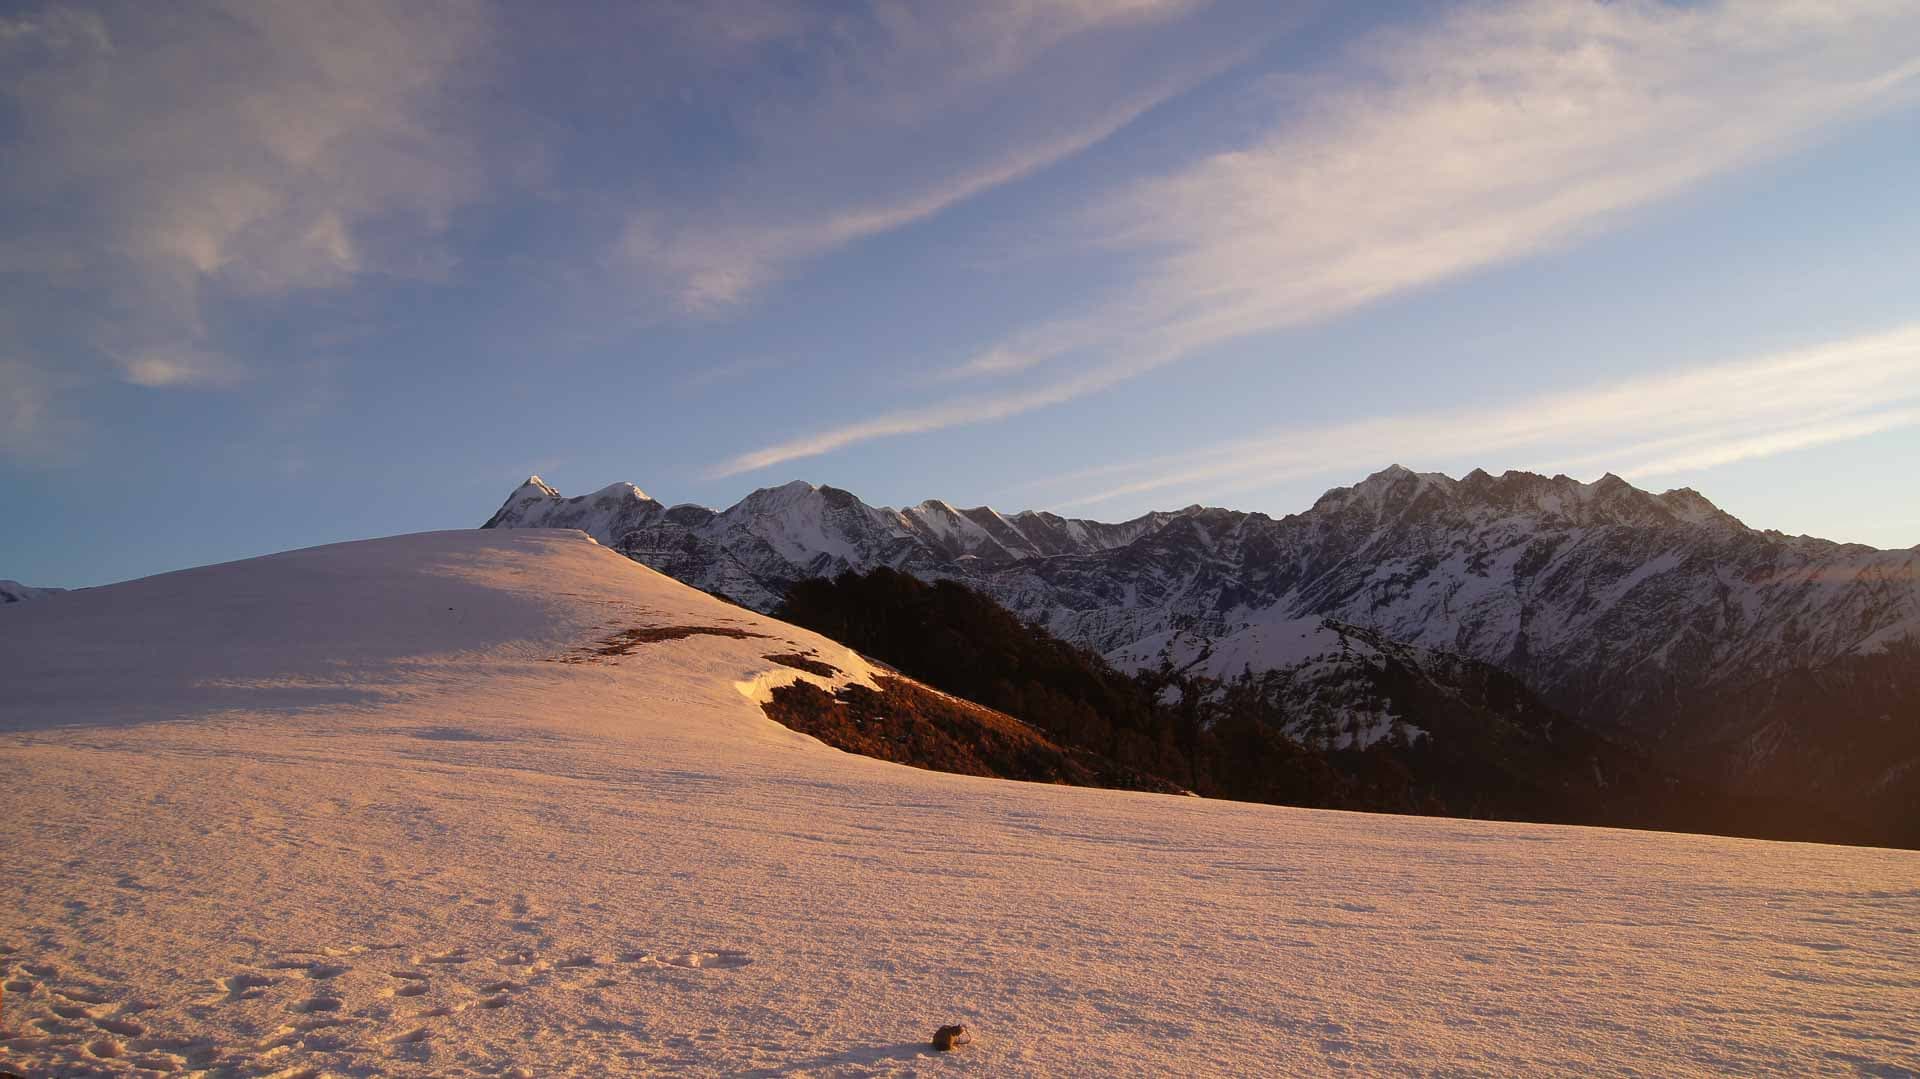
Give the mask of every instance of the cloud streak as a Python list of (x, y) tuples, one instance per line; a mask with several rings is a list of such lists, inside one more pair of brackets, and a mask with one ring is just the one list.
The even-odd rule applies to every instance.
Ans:
[[(994, 0), (971, 4), (875, 4), (843, 12), (789, 10), (778, 20), (747, 20), (758, 31), (746, 42), (699, 19), (679, 20), (675, 34), (690, 49), (704, 49), (715, 71), (738, 73), (727, 122), (746, 149), (742, 168), (716, 189), (685, 192), (671, 202), (643, 198), (622, 227), (614, 258), (682, 315), (711, 316), (736, 308), (803, 261), (918, 222), (1081, 153), (1108, 138), (1146, 111), (1248, 54), (1249, 40), (1187, 33), (1180, 49), (1162, 48), (1158, 31), (1210, 6), (1208, 0), (1144, 0), (1115, 4)], [(787, 65), (803, 43), (812, 62), (790, 78), (770, 80), (765, 72)], [(1268, 34), (1286, 25), (1285, 13), (1268, 13)], [(711, 19), (732, 22), (724, 5)]]
[(647, 208), (631, 216), (621, 241), (621, 257), (655, 277), (684, 314), (709, 315), (736, 306), (782, 274), (795, 261), (824, 254), (858, 240), (908, 226), (984, 192), (1029, 175), (1101, 141), (1131, 121), (1158, 99), (1150, 93), (1092, 120), (1084, 127), (1034, 145), (1020, 147), (1002, 159), (986, 162), (976, 172), (891, 200), (824, 210), (824, 215), (777, 222), (723, 219), (696, 223), (674, 223), (680, 215)]
[(1829, 124), (1914, 100), (1920, 71), (1920, 11), (1903, 2), (1863, 2), (1836, 7), (1787, 2), (1677, 5), (1644, 0), (1522, 0), (1457, 7), (1428, 28), (1379, 32), (1357, 44), (1332, 73), (1269, 81), (1272, 121), (1258, 138), (1180, 169), (1109, 192), (1079, 219), (1083, 246), (1135, 262), (1134, 285), (1087, 310), (1010, 335), (946, 374), (949, 379), (997, 378), (1069, 368), (1047, 386), (892, 413), (743, 455), (721, 468), (726, 473), (764, 467), (872, 439), (999, 419), (1074, 399), (1237, 338), (1322, 321), (1393, 295), (1563, 246), (1700, 182), (1803, 144)]
[[(467, 140), (451, 132), (443, 115), (448, 85), (476, 66), (488, 34), (479, 9), (453, 0), (401, 5), (341, 0), (308, 4), (213, 3), (165, 9), (108, 3), (91, 12), (54, 5), (5, 22), (0, 57), (11, 73), (0, 93), (23, 121), (0, 190), (18, 223), (0, 243), (0, 268), (31, 272), (74, 302), (15, 315), (66, 343), (57, 362), (70, 367), (89, 354), (133, 384), (155, 388), (232, 385), (249, 362), (225, 353), (215, 309), (228, 301), (270, 299), (305, 290), (334, 289), (368, 273), (408, 275), (433, 261), (419, 254), (447, 229), (452, 212), (482, 195), (484, 171)], [(47, 322), (65, 308), (68, 320), (50, 331)]]
[(1292, 429), (1263, 438), (1227, 442), (1191, 452), (1058, 476), (1032, 486), (1083, 491), (1060, 504), (1079, 506), (1167, 490), (1222, 492), (1353, 469), (1355, 462), (1458, 460), (1578, 473), (1611, 470), (1636, 479), (1704, 469), (1920, 424), (1920, 324), (1795, 351), (1537, 397), (1499, 408), (1376, 417), (1338, 424)]

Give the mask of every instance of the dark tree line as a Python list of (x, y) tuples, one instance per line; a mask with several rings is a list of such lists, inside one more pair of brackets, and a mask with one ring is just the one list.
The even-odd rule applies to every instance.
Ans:
[(1253, 677), (1224, 685), (1163, 670), (1128, 677), (1097, 655), (1022, 621), (991, 599), (952, 581), (928, 582), (885, 568), (866, 573), (804, 581), (792, 588), (776, 616), (825, 634), (934, 687), (1020, 718), (1063, 746), (1079, 748), (1208, 796), (1303, 806), (1443, 813), (1448, 807), (1417, 783), (1400, 757), (1418, 750), (1379, 744), (1365, 751), (1331, 754), (1314, 750), (1280, 733), (1284, 721)]
[(1364, 694), (1423, 729), (1417, 737), (1398, 730), (1359, 749), (1306, 744), (1286, 732), (1312, 728), (1286, 690), (1286, 672), (1249, 673), (1222, 683), (1165, 668), (1124, 675), (1098, 655), (1024, 622), (990, 598), (953, 581), (926, 582), (890, 569), (799, 582), (775, 615), (834, 638), (927, 684), (1021, 719), (1067, 750), (1080, 750), (1205, 796), (1308, 807), (1654, 828), (1845, 842), (1885, 841), (1859, 824), (1793, 803), (1729, 797), (1698, 781), (1682, 783), (1646, 758), (1553, 710), (1516, 679), (1487, 665), (1461, 660), (1446, 669), (1417, 668), (1386, 653), (1364, 672)]

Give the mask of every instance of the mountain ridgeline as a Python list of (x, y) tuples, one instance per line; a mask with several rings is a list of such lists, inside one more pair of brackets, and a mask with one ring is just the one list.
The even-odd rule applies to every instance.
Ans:
[[(1265, 729), (1314, 755), (1364, 751), (1379, 742), (1424, 746), (1477, 791), (1496, 781), (1474, 769), (1487, 761), (1494, 730), (1533, 729), (1554, 748), (1576, 728), (1620, 752), (1620, 776), (1649, 761), (1669, 791), (1721, 787), (1760, 806), (1789, 806), (1836, 838), (1920, 842), (1920, 717), (1914, 706), (1920, 675), (1920, 549), (1888, 551), (1751, 529), (1688, 489), (1653, 495), (1611, 475), (1593, 483), (1515, 472), (1452, 478), (1394, 467), (1322, 496), (1307, 512), (1281, 517), (1195, 506), (1108, 524), (1032, 512), (1008, 515), (929, 502), (903, 510), (870, 507), (846, 491), (798, 483), (757, 491), (726, 511), (663, 505), (627, 484), (568, 499), (534, 478), (513, 493), (486, 527), (573, 527), (664, 573), (760, 610), (773, 610), (802, 582), (883, 568), (923, 581), (957, 581), (1058, 641), (1099, 655), (1116, 674), (1162, 676), (1157, 702), (1181, 692), (1164, 678), (1205, 679), (1216, 704), (1236, 692), (1261, 696)], [(1111, 701), (1101, 715), (1113, 728), (1160, 739)], [(1466, 790), (1427, 792), (1457, 812), (1473, 812)], [(1631, 801), (1603, 764), (1604, 802)], [(1473, 719), (1456, 715), (1465, 698), (1481, 700)]]

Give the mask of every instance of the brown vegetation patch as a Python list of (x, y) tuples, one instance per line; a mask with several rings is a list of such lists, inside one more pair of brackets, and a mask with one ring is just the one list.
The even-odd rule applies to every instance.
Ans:
[(775, 689), (764, 709), (774, 720), (845, 751), (938, 771), (1039, 782), (1175, 793), (1183, 793), (1177, 786), (1117, 764), (1088, 751), (1058, 746), (1032, 727), (1009, 715), (940, 693), (906, 678), (877, 677), (878, 691), (859, 685), (844, 686), (836, 695), (804, 682)]
[(681, 639), (697, 635), (710, 635), (736, 639), (765, 638), (769, 636), (732, 627), (684, 626), (635, 627), (621, 631), (592, 646), (577, 649), (571, 654), (558, 658), (557, 662), (570, 663), (597, 662), (596, 657), (614, 657), (631, 655), (639, 646), (666, 641)]
[(840, 670), (835, 666), (801, 653), (765, 654), (764, 659), (824, 677), (834, 677), (840, 674)]

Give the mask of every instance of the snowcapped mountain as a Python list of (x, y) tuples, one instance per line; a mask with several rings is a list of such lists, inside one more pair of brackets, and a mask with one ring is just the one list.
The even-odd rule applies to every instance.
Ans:
[(0, 605), (9, 604), (42, 598), (66, 591), (59, 588), (31, 587), (10, 579), (0, 579)]
[(869, 507), (847, 491), (798, 481), (754, 492), (724, 512), (688, 504), (666, 507), (631, 484), (615, 484), (584, 496), (565, 498), (534, 475), (513, 494), (483, 528), (575, 528), (655, 569), (760, 610), (771, 610), (792, 582), (885, 566), (928, 576), (973, 576), (1025, 560), (1098, 553), (1118, 549), (1163, 526), (1175, 514), (1153, 513), (1116, 525), (1030, 511), (1006, 517), (987, 507), (961, 511), (935, 500), (903, 510)]
[(1555, 707), (1586, 720), (1685, 745), (1724, 742), (1742, 733), (1723, 722), (1688, 725), (1717, 702), (1773, 679), (1808, 676), (1854, 657), (1877, 656), (1920, 634), (1920, 548), (1889, 551), (1749, 528), (1690, 489), (1651, 494), (1611, 474), (1593, 483), (1521, 472), (1453, 478), (1394, 466), (1324, 495), (1305, 512), (1283, 517), (1195, 506), (1114, 524), (925, 502), (905, 510), (870, 507), (846, 491), (796, 482), (755, 492), (725, 511), (659, 504), (627, 484), (568, 499), (533, 477), (484, 527), (577, 527), (617, 551), (698, 587), (768, 611), (798, 579), (887, 565), (928, 579), (953, 578), (985, 592), (1022, 616), (1133, 669), (1170, 665), (1221, 676), (1293, 668), (1325, 652), (1335, 622), (1397, 643), (1483, 662), (1515, 675)]
[(1394, 466), (1352, 487), (1332, 489), (1304, 513), (1282, 517), (1194, 506), (1113, 525), (1029, 512), (1011, 515), (929, 501), (906, 510), (869, 507), (846, 491), (796, 482), (755, 492), (723, 513), (692, 506), (665, 507), (627, 484), (568, 499), (533, 477), (484, 527), (577, 527), (634, 559), (760, 610), (771, 609), (794, 580), (886, 565), (928, 578), (960, 578), (1025, 616), (1134, 668), (1167, 660), (1224, 675), (1289, 666), (1313, 648), (1323, 618), (1365, 628), (1392, 640), (1478, 659), (1508, 670), (1579, 714), (1633, 717), (1705, 689), (1882, 650), (1920, 631), (1920, 550), (1888, 551), (1751, 529), (1689, 489), (1651, 494), (1610, 475), (1592, 484), (1513, 471), (1496, 478), (1478, 470), (1459, 480)]

